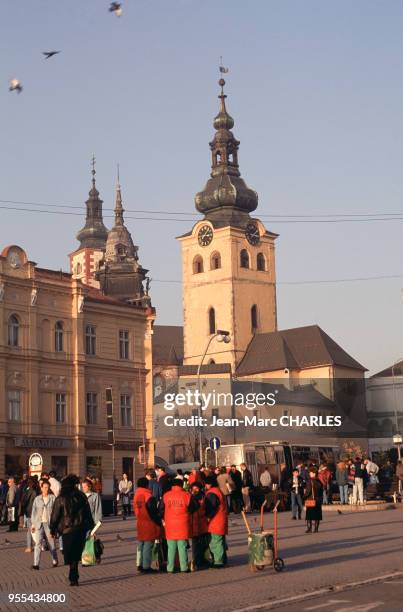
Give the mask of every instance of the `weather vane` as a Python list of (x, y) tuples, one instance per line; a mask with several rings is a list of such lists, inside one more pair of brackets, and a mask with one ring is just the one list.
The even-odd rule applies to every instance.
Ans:
[(229, 68), (228, 67), (224, 67), (222, 59), (222, 56), (220, 56), (220, 60), (219, 69), (220, 74), (225, 74), (229, 72)]

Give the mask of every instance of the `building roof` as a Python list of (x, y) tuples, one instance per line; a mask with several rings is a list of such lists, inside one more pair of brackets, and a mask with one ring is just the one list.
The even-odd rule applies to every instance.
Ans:
[(153, 328), (152, 344), (153, 358), (153, 365), (181, 365), (183, 362), (183, 326), (175, 326), (155, 325)]
[(354, 359), (317, 325), (313, 325), (268, 333), (256, 334), (251, 341), (243, 358), (237, 370), (237, 375), (245, 375), (284, 369), (303, 369), (328, 365), (334, 365), (363, 371), (367, 369)]
[(393, 365), (388, 367), (381, 371), (371, 376), (370, 378), (392, 377), (395, 376), (403, 376), (403, 360), (397, 362)]
[[(218, 374), (231, 373), (231, 364), (227, 363), (218, 364), (214, 363), (215, 364), (206, 364), (202, 366), (201, 370), (201, 374)], [(193, 376), (197, 375), (198, 365), (186, 365), (178, 367), (178, 376)]]

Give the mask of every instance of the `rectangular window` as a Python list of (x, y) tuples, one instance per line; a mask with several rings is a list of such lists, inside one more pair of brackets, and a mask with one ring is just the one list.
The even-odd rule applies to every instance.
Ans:
[(94, 326), (92, 325), (88, 325), (86, 326), (85, 335), (85, 340), (86, 354), (89, 355), (95, 355), (96, 353), (96, 330)]
[(56, 393), (56, 423), (61, 424), (65, 423), (66, 415), (66, 394), (64, 393)]
[(212, 417), (219, 418), (219, 409), (217, 408), (213, 408), (212, 411)]
[(90, 476), (102, 479), (102, 456), (86, 456), (86, 474)]
[(125, 330), (120, 330), (119, 333), (119, 353), (120, 359), (129, 359), (129, 331)]
[(89, 392), (86, 395), (86, 420), (87, 424), (97, 424), (98, 400), (97, 393)]
[(193, 408), (191, 411), (191, 416), (193, 417), (197, 417), (199, 414), (199, 408)]
[(132, 418), (131, 399), (129, 395), (124, 394), (120, 396), (121, 421), (121, 426), (132, 426)]
[(21, 421), (21, 391), (17, 390), (13, 390), (8, 392), (8, 397), (9, 421)]

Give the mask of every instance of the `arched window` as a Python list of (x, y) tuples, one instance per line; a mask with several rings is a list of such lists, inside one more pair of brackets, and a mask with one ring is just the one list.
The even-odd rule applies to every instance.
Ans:
[(251, 329), (252, 333), (255, 333), (257, 331), (258, 327), (258, 317), (257, 306), (255, 305), (254, 304), (251, 308)]
[(210, 264), (210, 269), (213, 270), (221, 268), (221, 257), (219, 252), (215, 252), (211, 255)]
[(208, 362), (209, 365), (214, 365), (216, 363), (214, 359), (211, 358)]
[(58, 352), (63, 352), (63, 324), (61, 321), (57, 321), (55, 325), (55, 351)]
[(209, 333), (211, 334), (215, 334), (216, 330), (216, 323), (215, 312), (214, 308), (210, 308), (209, 311)]
[(8, 320), (8, 345), (14, 347), (19, 346), (19, 329), (20, 327), (19, 320), (16, 315), (11, 315)]
[(266, 263), (264, 255), (261, 252), (257, 254), (257, 270), (260, 271), (265, 271), (266, 269)]
[(240, 266), (243, 268), (248, 268), (250, 267), (249, 262), (249, 255), (247, 250), (246, 249), (242, 249), (240, 253)]
[(197, 255), (193, 260), (193, 274), (198, 274), (203, 272), (204, 271), (203, 260), (201, 256), (199, 255)]
[(77, 275), (81, 274), (82, 270), (82, 267), (80, 263), (77, 263), (76, 266), (76, 273)]

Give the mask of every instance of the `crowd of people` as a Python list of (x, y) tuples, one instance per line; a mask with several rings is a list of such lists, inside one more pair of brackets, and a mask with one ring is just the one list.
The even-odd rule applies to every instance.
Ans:
[[(392, 478), (396, 472), (399, 481), (403, 481), (403, 463), (399, 462), (396, 469), (389, 463), (381, 471), (375, 462), (358, 457), (352, 460), (340, 461), (335, 465), (323, 463), (300, 462), (289, 472), (284, 465), (278, 478), (267, 465), (259, 474), (259, 484), (255, 486), (251, 472), (245, 463), (218, 467), (201, 465), (185, 472), (179, 469), (174, 475), (160, 466), (146, 470), (144, 476), (138, 479), (135, 486), (125, 473), (116, 484), (116, 500), (124, 521), (133, 511), (136, 517), (137, 541), (137, 570), (142, 573), (150, 573), (159, 570), (170, 572), (223, 568), (227, 562), (228, 513), (249, 513), (259, 508), (265, 499), (269, 511), (280, 498), (284, 508), (291, 506), (291, 520), (301, 520), (305, 512), (306, 533), (318, 532), (322, 514), (322, 506), (333, 502), (364, 504), (367, 486), (379, 484), (379, 477)], [(69, 581), (72, 586), (78, 585), (78, 567), (88, 534), (102, 519), (102, 490), (100, 480), (89, 476), (81, 479), (71, 474), (60, 482), (53, 471), (41, 473), (40, 477), (24, 475), (19, 481), (13, 477), (0, 481), (0, 525), (8, 525), (8, 531), (17, 531), (21, 525), (26, 528), (26, 553), (33, 553), (32, 569), (39, 570), (42, 551), (49, 551), (53, 567), (58, 567), (58, 549), (69, 568)], [(188, 551), (191, 547), (191, 562), (189, 568)]]

